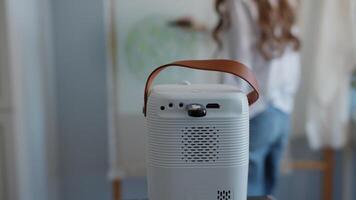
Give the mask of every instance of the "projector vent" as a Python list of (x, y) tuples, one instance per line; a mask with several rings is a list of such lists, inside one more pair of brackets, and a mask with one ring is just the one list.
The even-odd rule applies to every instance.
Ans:
[(217, 200), (230, 200), (232, 199), (232, 195), (230, 190), (218, 190), (217, 193)]
[(219, 131), (216, 127), (202, 126), (198, 127), (195, 126), (191, 127), (186, 127), (181, 131), (182, 145), (181, 150), (182, 148), (182, 160), (186, 162), (195, 163), (199, 163), (216, 162), (219, 158)]

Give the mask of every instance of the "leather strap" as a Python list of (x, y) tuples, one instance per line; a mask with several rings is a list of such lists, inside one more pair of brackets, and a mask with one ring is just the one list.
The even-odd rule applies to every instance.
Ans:
[(179, 61), (172, 63), (163, 65), (155, 69), (149, 76), (146, 83), (144, 94), (144, 105), (143, 112), (146, 117), (147, 108), (148, 94), (151, 86), (156, 76), (164, 69), (171, 66), (175, 66), (188, 68), (202, 70), (222, 72), (229, 73), (234, 75), (244, 80), (251, 86), (253, 90), (249, 93), (247, 95), (249, 105), (251, 105), (257, 101), (259, 97), (259, 87), (256, 79), (252, 72), (243, 64), (235, 61), (229, 60), (187, 60), (183, 61)]

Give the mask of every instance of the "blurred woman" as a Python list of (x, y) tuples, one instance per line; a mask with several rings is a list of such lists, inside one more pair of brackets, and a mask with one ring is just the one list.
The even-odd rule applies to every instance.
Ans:
[[(250, 67), (257, 77), (260, 85), (261, 99), (251, 108), (250, 131), (250, 153), (248, 195), (260, 195), (273, 194), (275, 188), (279, 173), (281, 157), (286, 146), (290, 129), (290, 116), (293, 108), (294, 96), (298, 87), (299, 79), (299, 70), (300, 66), (299, 55), (300, 42), (295, 32), (296, 14), (296, 4), (287, 0), (215, 0), (215, 7), (219, 17), (219, 21), (213, 32), (213, 36), (225, 58), (237, 60)], [(240, 80), (232, 76), (224, 75), (224, 82), (230, 84), (241, 85)]]

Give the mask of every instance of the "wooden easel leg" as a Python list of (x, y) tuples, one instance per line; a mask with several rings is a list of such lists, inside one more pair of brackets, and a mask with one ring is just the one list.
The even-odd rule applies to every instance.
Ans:
[(120, 179), (116, 179), (118, 180), (113, 181), (112, 185), (113, 189), (113, 199), (116, 200), (120, 200), (122, 199), (122, 195), (121, 186), (122, 184)]
[(334, 174), (335, 158), (335, 154), (334, 150), (329, 148), (330, 149), (325, 149), (323, 152), (323, 157), (324, 157), (322, 161), (299, 161), (291, 163), (291, 167), (295, 169), (310, 170), (320, 170), (323, 174), (322, 196), (322, 200), (332, 200), (333, 198), (333, 189), (334, 177), (333, 179)]
[(326, 165), (324, 172), (323, 187), (323, 200), (332, 200), (333, 198), (333, 182), (334, 184), (333, 178), (334, 174), (335, 154), (333, 150), (331, 149), (328, 149), (324, 150), (324, 158)]

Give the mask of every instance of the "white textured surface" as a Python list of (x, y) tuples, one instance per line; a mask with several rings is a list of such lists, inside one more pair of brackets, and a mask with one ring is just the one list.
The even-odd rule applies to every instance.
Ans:
[(182, 119), (160, 120), (149, 119), (149, 128), (150, 134), (148, 139), (149, 149), (149, 158), (150, 164), (167, 167), (176, 167), (180, 166), (184, 167), (189, 166), (193, 166), (197, 167), (202, 165), (197, 162), (186, 162), (180, 158), (182, 158), (183, 138), (184, 133), (181, 131), (186, 129), (186, 127), (192, 127), (197, 129), (202, 128), (213, 131), (213, 127), (217, 128), (219, 137), (216, 141), (208, 142), (214, 144), (218, 143), (219, 158), (212, 162), (203, 162), (205, 167), (210, 166), (225, 166), (245, 164), (248, 160), (247, 153), (248, 155), (248, 120), (247, 122), (248, 116), (245, 116), (241, 119), (237, 118), (233, 119), (214, 119), (206, 120), (203, 118), (199, 120)]
[[(228, 166), (243, 165), (248, 162), (249, 122), (248, 107), (245, 95), (239, 92), (236, 87), (215, 84), (213, 85), (163, 85), (154, 87), (149, 97), (147, 118), (148, 136), (148, 161), (150, 165), (166, 167), (171, 167)], [(185, 106), (190, 103), (198, 103), (204, 105), (211, 103), (217, 103), (221, 106), (220, 109), (207, 109), (207, 116), (198, 118), (193, 118), (188, 116)], [(195, 148), (196, 153), (190, 152), (195, 159), (188, 161), (184, 159), (184, 150), (188, 150), (187, 144), (191, 147), (199, 145), (199, 148)], [(200, 151), (212, 150), (210, 157), (218, 153), (217, 159), (209, 159), (208, 163)], [(165, 106), (166, 110), (160, 110), (161, 106)], [(182, 108), (178, 106), (181, 103), (185, 104)], [(172, 108), (168, 106), (170, 103), (174, 104)], [(189, 132), (191, 137), (186, 136)]]
[[(246, 200), (248, 168), (249, 130), (249, 110), (246, 96), (235, 87), (223, 85), (166, 85), (154, 87), (148, 99), (147, 116), (147, 126), (148, 130), (147, 143), (148, 190), (150, 199), (159, 200), (179, 200), (183, 199), (206, 200), (217, 200), (217, 192), (224, 191), (232, 191), (225, 199)], [(206, 105), (211, 103), (216, 103), (220, 105), (220, 109), (208, 109), (205, 117), (190, 117), (187, 113), (186, 105), (197, 104)], [(182, 102), (184, 106), (179, 106)]]
[(158, 85), (154, 86), (152, 90), (154, 90), (158, 93), (162, 94), (163, 93), (175, 94), (188, 93), (194, 93), (198, 92), (205, 93), (209, 92), (214, 93), (233, 93), (240, 92), (239, 88), (235, 86), (230, 85), (216, 84), (164, 84), (162, 85)]

